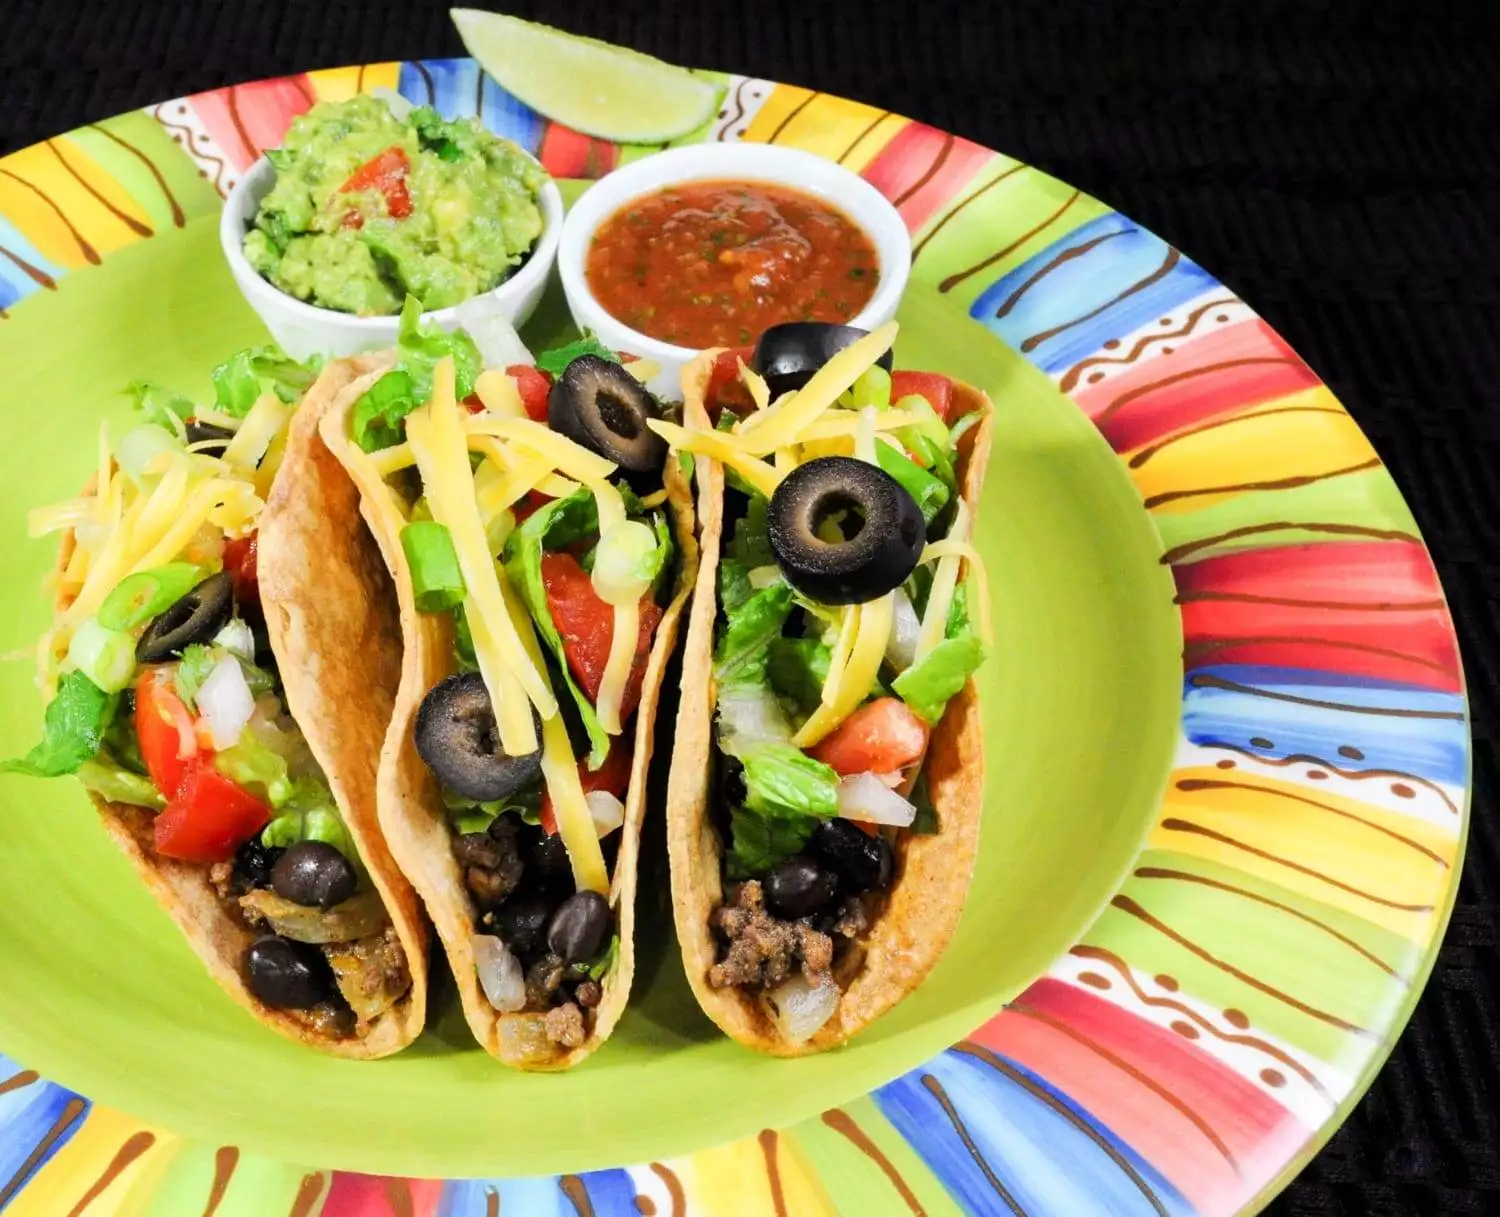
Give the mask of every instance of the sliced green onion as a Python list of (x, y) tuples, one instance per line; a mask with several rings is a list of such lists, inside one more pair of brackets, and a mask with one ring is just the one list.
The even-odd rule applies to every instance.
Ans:
[(172, 563), (134, 574), (123, 579), (106, 598), (98, 610), (98, 622), (103, 628), (113, 631), (128, 631), (150, 620), (174, 604), (206, 577), (207, 571), (192, 563)]
[(953, 423), (950, 429), (950, 442), (956, 445), (964, 434), (979, 422), (984, 414), (981, 410), (974, 410), (964, 416)]
[(898, 410), (913, 412), (922, 416), (922, 421), (912, 425), (912, 429), (916, 430), (941, 447), (947, 449), (951, 442), (948, 428), (926, 397), (918, 394), (911, 394), (902, 398), (895, 404)]
[(135, 639), (125, 632), (107, 629), (92, 617), (80, 624), (69, 644), (67, 660), (104, 693), (117, 693), (128, 686), (136, 670)]
[(890, 373), (878, 365), (871, 365), (856, 381), (852, 388), (852, 406), (856, 410), (871, 406), (884, 411), (890, 406), (891, 383)]
[(625, 520), (610, 528), (601, 538), (595, 551), (591, 577), (594, 590), (606, 603), (616, 606), (636, 604), (650, 587), (656, 570), (654, 560), (657, 542), (654, 531), (642, 521)]
[(164, 452), (180, 452), (186, 450), (181, 440), (164, 427), (153, 424), (144, 424), (134, 428), (123, 436), (115, 450), (116, 461), (129, 478), (139, 485), (147, 475), (147, 468)]
[(422, 612), (433, 613), (451, 610), (462, 603), (466, 589), (455, 549), (447, 527), (434, 521), (425, 520), (408, 523), (401, 532), (401, 543), (411, 571), (417, 608)]

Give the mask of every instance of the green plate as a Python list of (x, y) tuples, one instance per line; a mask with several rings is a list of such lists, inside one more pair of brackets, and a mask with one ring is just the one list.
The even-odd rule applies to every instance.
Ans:
[[(442, 985), (425, 1035), (407, 1052), (374, 1064), (330, 1060), (265, 1032), (217, 989), (105, 838), (73, 784), (0, 777), (0, 1050), (0, 1140), (0, 1209), (53, 1214), (105, 1189), (128, 1213), (332, 1213), (647, 1212), (832, 1212), (1226, 1213), (1256, 1203), (1333, 1129), (1411, 1010), (1450, 905), (1466, 819), (1467, 726), (1452, 626), (1410, 516), (1355, 425), (1286, 345), (1206, 273), (1131, 222), (1022, 164), (892, 114), (796, 88), (732, 76), (720, 115), (688, 139), (771, 140), (838, 158), (891, 196), (914, 234), (913, 284), (901, 310), (897, 365), (937, 369), (984, 387), (997, 403), (996, 437), (976, 535), (994, 595), (997, 647), (981, 674), (988, 775), (980, 856), (961, 929), (928, 982), (843, 1050), (789, 1063), (751, 1054), (721, 1037), (692, 1001), (672, 939), (663, 860), (649, 857), (641, 888), (643, 961), (629, 1013), (596, 1057), (567, 1075), (514, 1074), (477, 1049)], [(51, 545), (25, 540), (26, 509), (75, 494), (90, 472), (98, 420), (127, 424), (122, 386), (141, 377), (200, 393), (215, 362), (264, 336), (221, 264), (215, 235), (219, 194), (310, 100), (382, 85), (484, 121), (535, 151), (556, 177), (595, 176), (652, 150), (604, 144), (544, 121), (459, 59), (322, 72), (167, 102), (0, 160), (0, 343), (11, 427), (0, 460), (0, 544), (9, 591), (0, 607), (0, 645), (27, 649), (46, 621)], [(24, 656), (0, 676), (0, 716), (9, 753), (25, 751), (41, 718)], [(556, 292), (527, 331), (534, 347), (568, 330)]]

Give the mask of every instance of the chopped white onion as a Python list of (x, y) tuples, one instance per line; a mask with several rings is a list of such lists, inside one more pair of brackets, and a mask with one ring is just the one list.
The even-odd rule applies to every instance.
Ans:
[(255, 710), (255, 700), (237, 660), (232, 656), (227, 656), (215, 666), (198, 691), (196, 699), (199, 712), (215, 749), (223, 750), (236, 744)]
[(404, 121), (414, 107), (411, 101), (396, 91), (384, 86), (376, 86), (370, 90), (370, 94), (385, 102), (393, 116), (399, 121)]
[(719, 693), (717, 710), (721, 743), (725, 751), (738, 757), (760, 744), (768, 742), (790, 742), (792, 731), (780, 703), (767, 687), (752, 685), (722, 687)]
[(796, 1045), (805, 1042), (826, 1024), (836, 1011), (840, 995), (838, 985), (830, 975), (824, 974), (816, 985), (810, 982), (799, 971), (766, 995), (766, 1001), (785, 1038)]
[(486, 368), (504, 369), (516, 365), (534, 366), (534, 358), (494, 300), (486, 294), (465, 301), (456, 307), (453, 315), (458, 327), (466, 331), (477, 347)]
[(613, 606), (636, 604), (651, 586), (657, 539), (652, 529), (642, 521), (626, 519), (618, 522), (604, 532), (596, 548), (591, 578), (593, 589), (600, 599)]
[(607, 791), (591, 791), (586, 794), (585, 799), (598, 835), (601, 839), (620, 828), (624, 821), (624, 805), (618, 797)]
[(142, 424), (125, 433), (116, 447), (115, 455), (117, 463), (127, 476), (139, 486), (158, 457), (167, 452), (182, 452), (185, 446), (172, 432), (157, 424)]
[(255, 639), (250, 626), (242, 618), (234, 617), (222, 628), (212, 641), (228, 650), (240, 659), (253, 664), (255, 660)]
[(474, 934), (471, 939), (477, 974), (488, 1001), (498, 1011), (507, 1013), (522, 1010), (527, 1001), (524, 971), (517, 957), (499, 937), (486, 934)]
[(907, 669), (915, 660), (917, 641), (920, 634), (921, 622), (910, 599), (904, 589), (898, 588), (894, 591), (894, 621), (885, 652), (886, 659), (899, 671)]
[(880, 775), (866, 772), (841, 779), (838, 791), (839, 815), (845, 818), (892, 827), (909, 827), (915, 819), (916, 808), (889, 787)]

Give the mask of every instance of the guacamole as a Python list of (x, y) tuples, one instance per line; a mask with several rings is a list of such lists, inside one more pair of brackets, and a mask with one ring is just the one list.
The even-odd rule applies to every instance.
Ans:
[(248, 261), (278, 288), (314, 305), (362, 315), (396, 314), (409, 293), (427, 310), (449, 307), (498, 286), (522, 263), (543, 230), (538, 199), (547, 174), (517, 146), (484, 130), (476, 120), (446, 122), (432, 107), (419, 107), (399, 119), (381, 99), (361, 94), (342, 102), (321, 102), (293, 122), (281, 147), (266, 154), (276, 170), (276, 183), (262, 201), (243, 246)]

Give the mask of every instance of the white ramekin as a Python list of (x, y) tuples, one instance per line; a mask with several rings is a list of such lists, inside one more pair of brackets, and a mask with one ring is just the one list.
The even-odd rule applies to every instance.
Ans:
[(817, 196), (844, 212), (873, 239), (879, 262), (879, 282), (873, 298), (848, 324), (871, 330), (893, 318), (908, 281), (911, 259), (909, 234), (896, 208), (868, 182), (832, 162), (804, 151), (761, 144), (732, 143), (685, 147), (659, 152), (613, 172), (590, 187), (569, 212), (564, 224), (558, 255), (559, 272), (571, 315), (580, 328), (594, 331), (604, 345), (658, 362), (663, 370), (647, 386), (661, 398), (681, 400), (680, 370), (698, 351), (664, 342), (636, 331), (607, 313), (588, 288), (584, 262), (595, 232), (603, 222), (633, 200), (670, 186), (695, 181), (747, 181), (782, 185)]
[[(282, 348), (299, 361), (318, 353), (333, 358), (393, 346), (398, 338), (397, 316), (362, 317), (305, 303), (275, 287), (248, 263), (241, 246), (262, 199), (275, 183), (275, 169), (263, 156), (243, 175), (228, 196), (221, 216), (220, 239), (225, 259), (242, 294)], [(544, 290), (559, 246), (564, 209), (558, 186), (548, 177), (539, 196), (544, 229), (525, 264), (508, 279), (484, 295), (500, 305), (502, 315), (517, 329), (531, 316)], [(456, 326), (455, 306), (425, 314), (425, 319), (452, 331)]]

